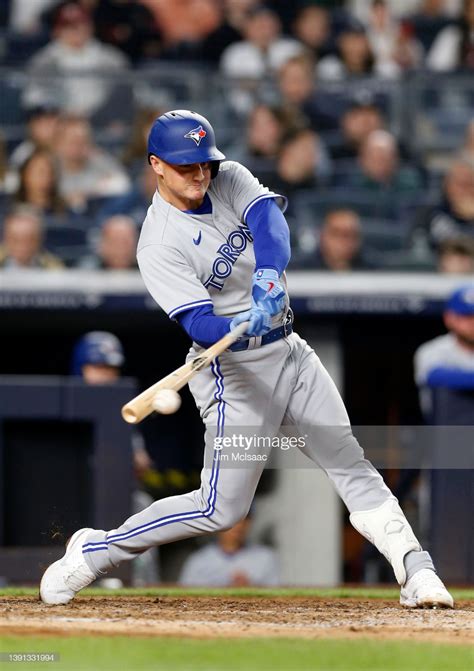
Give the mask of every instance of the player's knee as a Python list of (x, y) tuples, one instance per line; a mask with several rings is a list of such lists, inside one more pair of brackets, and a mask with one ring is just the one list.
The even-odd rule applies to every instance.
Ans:
[(229, 505), (217, 506), (212, 515), (211, 518), (215, 526), (215, 531), (224, 531), (231, 528), (247, 516), (250, 505), (244, 505), (240, 503), (231, 502), (233, 503)]

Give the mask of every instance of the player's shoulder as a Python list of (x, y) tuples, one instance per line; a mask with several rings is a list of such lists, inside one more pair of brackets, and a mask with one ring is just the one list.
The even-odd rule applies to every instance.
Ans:
[(450, 357), (457, 348), (455, 339), (451, 333), (447, 333), (447, 334), (439, 336), (420, 345), (415, 353), (415, 366), (417, 370), (420, 370), (437, 362), (443, 361), (446, 357)]
[(147, 214), (144, 220), (141, 230), (137, 247), (137, 252), (141, 251), (144, 247), (152, 245), (157, 246), (164, 246), (173, 245), (176, 241), (174, 231), (174, 227), (170, 226), (170, 211), (162, 208), (157, 208), (153, 202), (148, 209)]
[(219, 171), (215, 178), (212, 180), (209, 188), (211, 192), (220, 197), (225, 201), (232, 197), (232, 194), (252, 185), (255, 179), (251, 172), (243, 165), (237, 161), (227, 160), (220, 163)]
[(437, 337), (422, 344), (416, 351), (419, 356), (425, 356), (430, 354), (434, 352), (438, 352), (450, 350), (454, 349), (456, 346), (454, 337), (449, 333), (442, 335)]
[(231, 160), (226, 160), (221, 162), (218, 173), (214, 181), (224, 179), (232, 179), (239, 176), (251, 174), (249, 170), (244, 165), (237, 161)]

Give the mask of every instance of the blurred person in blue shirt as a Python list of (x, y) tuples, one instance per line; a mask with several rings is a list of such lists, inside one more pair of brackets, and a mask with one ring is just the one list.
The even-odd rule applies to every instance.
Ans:
[(225, 587), (239, 587), (252, 585), (267, 586), (274, 586), (280, 583), (278, 562), (276, 552), (272, 548), (259, 544), (249, 542), (248, 538), (251, 522), (250, 515), (239, 522), (232, 528), (217, 534), (215, 542), (210, 542), (190, 555), (183, 566), (179, 582), (185, 585)]
[(416, 383), (421, 389), (421, 403), (424, 414), (428, 415), (430, 410), (430, 393), (424, 392), (434, 387), (443, 387), (455, 390), (474, 390), (474, 281), (455, 290), (447, 300), (443, 314), (444, 324), (448, 330), (447, 334), (435, 338), (421, 345), (416, 351), (414, 362)]

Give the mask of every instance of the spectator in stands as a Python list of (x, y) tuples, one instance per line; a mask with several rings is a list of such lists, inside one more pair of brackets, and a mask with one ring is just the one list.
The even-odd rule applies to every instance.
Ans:
[(29, 268), (34, 269), (56, 270), (65, 267), (60, 259), (46, 251), (43, 247), (43, 223), (41, 217), (33, 209), (24, 207), (15, 209), (6, 216), (3, 225), (3, 237), (0, 247), (0, 268), (9, 269)]
[[(27, 104), (34, 105), (38, 99), (51, 98), (57, 100), (62, 110), (76, 114), (90, 115), (98, 111), (107, 101), (112, 89), (111, 74), (122, 72), (127, 66), (127, 59), (120, 51), (93, 38), (94, 27), (90, 16), (78, 3), (70, 2), (60, 6), (54, 20), (53, 40), (33, 56), (30, 63), (30, 73), (34, 81), (27, 89), (25, 96)], [(107, 72), (108, 79), (97, 75), (83, 76), (95, 70)], [(47, 76), (56, 75), (51, 83)], [(71, 72), (80, 75), (76, 77)]]
[(41, 15), (49, 8), (58, 3), (58, 0), (11, 0), (10, 5), (9, 26), (9, 30), (14, 33), (28, 35), (35, 35), (41, 32), (42, 28)]
[(438, 250), (438, 260), (437, 267), (439, 272), (444, 273), (474, 275), (474, 239), (468, 238), (459, 238), (452, 240), (446, 240), (441, 243)]
[(46, 216), (60, 216), (66, 214), (66, 204), (59, 192), (58, 166), (54, 156), (49, 150), (40, 148), (34, 150), (32, 154), (24, 161), (19, 170), (19, 183), (14, 198), (15, 202), (20, 205), (30, 205)]
[(132, 128), (129, 134), (130, 139), (123, 152), (122, 161), (133, 177), (142, 169), (143, 161), (143, 157), (147, 155), (147, 141), (149, 132), (154, 121), (167, 110), (156, 107), (140, 107), (136, 112)]
[(251, 157), (273, 159), (277, 156), (283, 138), (289, 125), (286, 119), (287, 114), (284, 109), (272, 107), (264, 104), (259, 104), (252, 110), (247, 127), (247, 142), (248, 152)]
[(142, 172), (130, 191), (123, 195), (108, 199), (97, 214), (97, 220), (102, 221), (107, 218), (114, 215), (126, 215), (134, 220), (137, 227), (140, 227), (144, 220), (156, 189), (156, 178), (154, 173), (147, 161), (142, 164)]
[(26, 110), (27, 122), (27, 138), (17, 146), (11, 154), (9, 163), (14, 170), (18, 170), (25, 160), (31, 156), (35, 149), (43, 149), (52, 150), (57, 132), (59, 117), (59, 107), (53, 102), (46, 101)]
[(222, 54), (220, 65), (223, 74), (231, 78), (257, 80), (276, 71), (291, 57), (302, 53), (303, 47), (298, 41), (281, 35), (281, 24), (277, 14), (269, 8), (262, 6), (257, 6), (248, 12), (242, 28), (244, 40), (232, 44), (226, 48)]
[(261, 79), (272, 74), (284, 63), (293, 56), (303, 51), (303, 45), (291, 38), (281, 36), (281, 25), (277, 14), (269, 8), (257, 5), (254, 9), (248, 10), (242, 30), (244, 39), (231, 44), (223, 51), (220, 62), (220, 67), (223, 74), (233, 81), (229, 85), (229, 93), (228, 97), (233, 111), (239, 115), (246, 116), (254, 105)]
[(248, 536), (251, 522), (249, 517), (239, 522), (232, 528), (217, 534), (215, 542), (209, 542), (202, 548), (194, 552), (187, 558), (178, 581), (184, 585), (224, 587), (263, 586), (274, 586), (280, 583), (278, 560), (274, 550), (266, 546), (248, 542)]
[(281, 105), (291, 108), (307, 118), (314, 131), (319, 132), (338, 129), (339, 119), (343, 111), (343, 105), (327, 95), (319, 95), (316, 84), (314, 60), (305, 55), (301, 55), (289, 59), (278, 71), (278, 86)]
[(159, 57), (162, 48), (159, 27), (152, 12), (144, 5), (133, 0), (93, 0), (94, 7), (93, 12), (93, 21), (97, 38), (103, 42), (121, 50), (130, 60), (134, 64)]
[(295, 131), (289, 135), (282, 145), (279, 154), (277, 164), (277, 182), (271, 185), (279, 192), (288, 193), (299, 189), (312, 188), (319, 184), (325, 183), (329, 178), (331, 170), (331, 164), (324, 146), (317, 134), (312, 129), (304, 128)]
[[(420, 0), (386, 0), (391, 12), (395, 18), (403, 18), (416, 12), (419, 8)], [(350, 13), (365, 24), (368, 23), (371, 5), (369, 0), (346, 0), (345, 5)], [(455, 5), (460, 0), (454, 0)], [(449, 0), (450, 4), (454, 4), (450, 0)]]
[(396, 138), (386, 130), (375, 130), (368, 135), (361, 145), (358, 158), (358, 170), (348, 177), (351, 187), (377, 192), (382, 188), (393, 194), (406, 195), (412, 194), (421, 190), (423, 183), (422, 177), (418, 170), (410, 166), (404, 166), (400, 165), (399, 153)]
[(291, 108), (274, 106), (259, 102), (251, 111), (247, 121), (246, 136), (246, 143), (243, 147), (241, 140), (228, 151), (229, 156), (245, 165), (250, 164), (258, 170), (258, 166), (267, 162), (269, 168), (273, 166), (285, 137), (295, 130), (305, 126), (305, 120)]
[(382, 130), (384, 127), (384, 119), (381, 111), (370, 94), (357, 95), (346, 110), (342, 117), (340, 125), (341, 135), (341, 142), (331, 149), (331, 156), (336, 159), (356, 159), (360, 151), (361, 146), (372, 132), (376, 130)]
[(321, 79), (333, 81), (346, 79), (355, 76), (369, 76), (377, 74), (387, 76), (384, 72), (376, 67), (375, 59), (365, 29), (358, 21), (350, 20), (342, 30), (336, 40), (337, 54), (324, 57), (319, 62), (317, 68), (318, 75)]
[(216, 65), (218, 64), (225, 49), (232, 44), (243, 39), (243, 27), (246, 21), (248, 11), (260, 4), (260, 0), (223, 0), (222, 17), (220, 25), (202, 40), (199, 52), (200, 60), (210, 62)]
[[(72, 374), (81, 377), (87, 385), (114, 385), (120, 380), (122, 368), (125, 362), (124, 352), (121, 342), (113, 333), (100, 331), (93, 331), (83, 335), (75, 344), (72, 359)], [(131, 447), (133, 451), (133, 465), (137, 481), (132, 494), (132, 506), (134, 515), (153, 503), (152, 497), (138, 486), (144, 474), (152, 468), (153, 463), (146, 449), (142, 435), (135, 426), (131, 436)], [(155, 584), (159, 581), (158, 570), (158, 548), (151, 548), (140, 557), (132, 568), (132, 586), (139, 586)]]
[(301, 8), (297, 14), (293, 26), (293, 34), (304, 46), (316, 62), (321, 58), (326, 56), (334, 52), (335, 48), (332, 36), (330, 12), (326, 8), (319, 6), (310, 4)]
[(113, 157), (97, 147), (93, 142), (90, 124), (85, 118), (74, 116), (66, 116), (61, 120), (59, 128), (56, 149), (60, 167), (60, 193), (72, 209), (85, 210), (89, 200), (95, 198), (104, 198), (120, 195), (130, 190), (130, 180), (121, 166)]
[[(474, 283), (472, 282), (455, 290), (450, 296), (446, 303), (443, 317), (448, 333), (423, 344), (416, 351), (414, 361), (416, 383), (420, 388), (433, 387), (446, 387), (452, 389), (474, 389)], [(422, 393), (421, 400), (425, 415), (429, 410), (429, 395)]]
[(426, 64), (430, 69), (438, 71), (447, 71), (458, 69), (474, 70), (474, 0), (464, 0), (463, 7), (462, 17), (458, 24), (446, 27), (437, 36), (426, 58)]
[(429, 51), (439, 32), (446, 27), (453, 20), (446, 14), (446, 0), (423, 0), (420, 6), (416, 12), (408, 16), (407, 20), (413, 28), (415, 37), (423, 47), (426, 54)]
[(325, 217), (320, 233), (319, 244), (311, 263), (311, 268), (315, 270), (328, 270), (337, 272), (363, 270), (370, 270), (374, 268), (374, 264), (368, 260), (362, 245), (362, 234), (359, 216), (354, 211), (347, 209), (336, 209), (328, 212)]
[(155, 23), (159, 28), (162, 38), (164, 48), (170, 50), (176, 45), (190, 43), (196, 44), (218, 27), (221, 19), (221, 14), (219, 10), (219, 4), (211, 0), (166, 0), (139, 0), (140, 4), (145, 5), (153, 14), (155, 18)]
[(394, 17), (386, 0), (372, 0), (369, 18), (367, 34), (371, 49), (374, 55), (376, 73), (385, 77), (397, 77), (405, 70), (411, 69), (419, 65), (423, 56), (422, 48), (413, 36), (414, 31), (409, 23), (399, 21)]
[(474, 164), (463, 159), (456, 159), (452, 164), (444, 180), (443, 193), (439, 201), (435, 206), (424, 208), (418, 212), (414, 225), (414, 236), (419, 240), (424, 239), (426, 246), (436, 249), (442, 241), (466, 236), (474, 239)]
[(132, 218), (122, 215), (115, 215), (104, 221), (100, 231), (100, 236), (97, 242), (97, 257), (86, 259), (81, 263), (81, 267), (86, 267), (107, 270), (134, 270), (138, 268), (136, 260), (136, 251), (138, 239), (138, 233), (136, 224)]

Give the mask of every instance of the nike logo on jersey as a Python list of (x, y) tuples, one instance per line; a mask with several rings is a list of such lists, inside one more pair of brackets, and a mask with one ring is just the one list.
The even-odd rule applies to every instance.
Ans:
[(193, 129), (186, 134), (185, 133), (184, 138), (191, 139), (195, 142), (197, 146), (199, 146), (201, 142), (201, 141), (207, 134), (207, 132), (203, 129), (202, 125), (201, 125), (194, 129)]
[(193, 238), (193, 241), (195, 245), (199, 245), (201, 241), (202, 233), (202, 231), (199, 231), (197, 238)]

